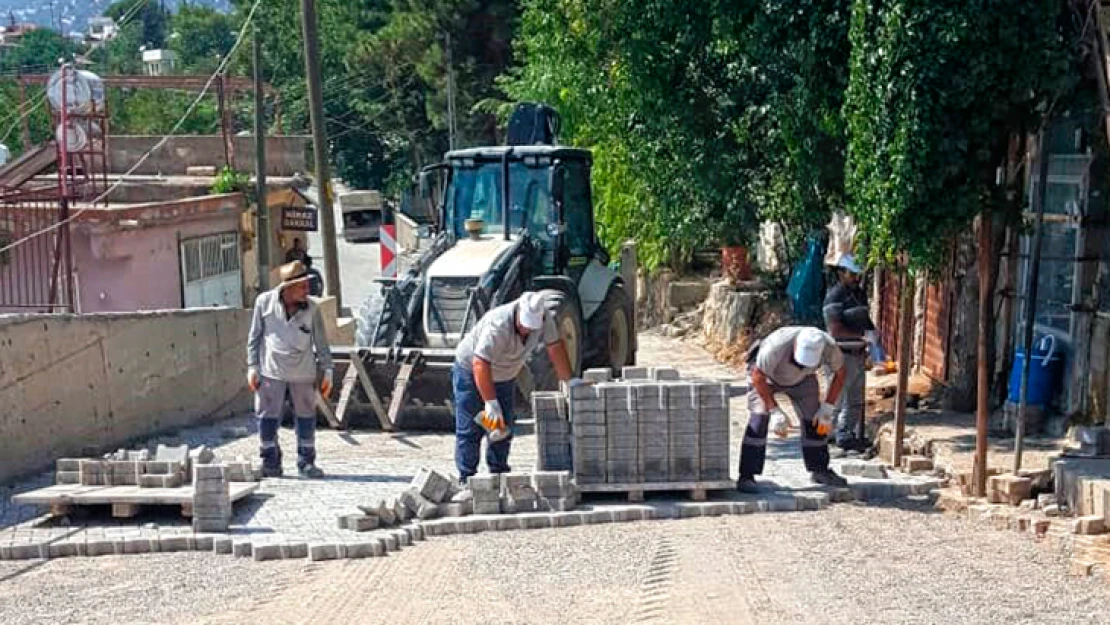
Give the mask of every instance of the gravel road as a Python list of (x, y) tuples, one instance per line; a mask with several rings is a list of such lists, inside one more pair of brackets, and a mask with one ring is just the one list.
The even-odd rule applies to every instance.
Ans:
[(1068, 578), (1065, 558), (1049, 543), (1036, 543), (1027, 536), (991, 530), (908, 503), (898, 507), (835, 506), (819, 513), (767, 514), (435, 538), (386, 558), (318, 564), (300, 562), (256, 563), (225, 557), (184, 554), (65, 560), (0, 566), (0, 622), (11, 625), (38, 623), (313, 623), (652, 623), (1007, 623), (1110, 623), (1110, 588), (1102, 580)]

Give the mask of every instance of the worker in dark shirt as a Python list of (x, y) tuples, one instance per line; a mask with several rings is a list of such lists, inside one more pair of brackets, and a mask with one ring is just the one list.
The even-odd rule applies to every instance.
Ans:
[(881, 348), (878, 344), (874, 325), (870, 317), (867, 297), (860, 285), (862, 271), (851, 254), (843, 254), (836, 264), (837, 282), (828, 292), (824, 301), (823, 312), (827, 331), (836, 341), (844, 356), (845, 384), (837, 406), (835, 437), (836, 445), (842, 450), (864, 452), (871, 447), (871, 443), (857, 433), (864, 413), (866, 367), (869, 345), (873, 356), (882, 359)]

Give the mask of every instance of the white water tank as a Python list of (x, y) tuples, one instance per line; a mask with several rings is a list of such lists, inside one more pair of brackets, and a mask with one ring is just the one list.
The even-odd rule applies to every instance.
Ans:
[(58, 145), (62, 146), (64, 145), (67, 152), (77, 152), (85, 149), (88, 145), (88, 134), (80, 125), (75, 123), (71, 120), (65, 125), (59, 124), (56, 129), (56, 140)]
[(74, 114), (88, 114), (98, 109), (103, 111), (105, 104), (105, 89), (102, 80), (94, 73), (69, 67), (63, 67), (55, 72), (49, 79), (47, 85), (47, 95), (51, 106), (55, 112), (61, 112), (63, 105), (63, 83), (65, 92), (64, 96), (65, 106), (68, 112)]

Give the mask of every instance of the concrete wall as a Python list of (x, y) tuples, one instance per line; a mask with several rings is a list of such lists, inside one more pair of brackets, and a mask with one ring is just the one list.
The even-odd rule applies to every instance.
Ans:
[[(224, 139), (218, 135), (207, 136), (183, 136), (171, 138), (165, 145), (150, 156), (132, 173), (143, 175), (184, 175), (188, 166), (214, 166), (220, 169), (225, 163)], [(308, 137), (296, 136), (267, 137), (266, 169), (269, 176), (291, 176), (296, 173), (306, 171), (306, 154), (308, 146)], [(161, 137), (141, 136), (111, 136), (108, 141), (110, 170), (114, 173), (129, 172), (143, 155), (157, 144)], [(250, 136), (235, 136), (233, 140), (236, 170), (251, 172), (255, 171), (254, 138)]]
[(244, 384), (245, 343), (251, 311), (231, 309), (92, 315), (0, 315), (0, 483), (50, 466), (55, 458), (122, 447), (133, 439), (250, 409), (250, 396)]

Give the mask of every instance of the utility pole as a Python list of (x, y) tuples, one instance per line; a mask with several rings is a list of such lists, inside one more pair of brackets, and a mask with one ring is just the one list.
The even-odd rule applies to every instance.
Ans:
[(449, 150), (456, 150), (457, 135), (455, 103), (455, 91), (453, 65), (453, 58), (451, 36), (450, 32), (446, 32), (445, 37), (447, 76), (447, 96), (448, 116)]
[(257, 237), (256, 253), (259, 288), (259, 294), (269, 289), (270, 248), (271, 230), (270, 232), (268, 197), (266, 181), (266, 137), (261, 44), (262, 34), (256, 19), (252, 41), (252, 49), (254, 80), (254, 129), (256, 145), (256, 220), (255, 228)]
[(328, 156), (320, 74), (319, 49), (315, 0), (301, 0), (306, 72), (313, 139), (316, 179), (319, 191), (319, 212), (325, 264), (326, 294), (335, 298), (337, 311), (342, 311), (342, 306), (334, 214), (332, 204), (330, 175), (328, 169)]

